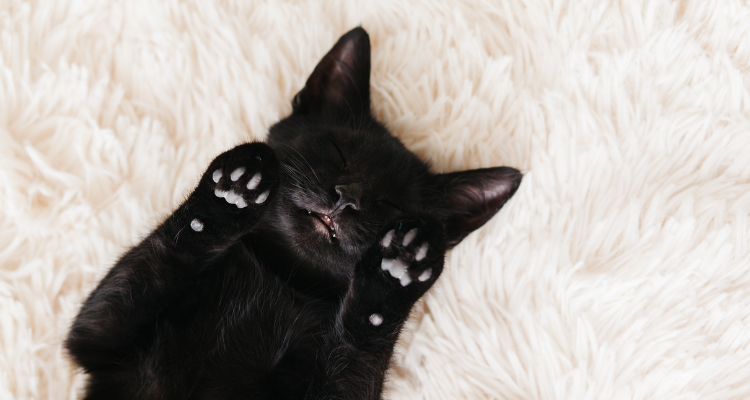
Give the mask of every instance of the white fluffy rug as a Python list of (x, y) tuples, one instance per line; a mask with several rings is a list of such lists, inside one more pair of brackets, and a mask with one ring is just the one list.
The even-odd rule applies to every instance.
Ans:
[(416, 313), (401, 346), (389, 382), (389, 399), (742, 399), (750, 397), (750, 5), (747, 1), (586, 0), (358, 1), (197, 1), (7, 0), (0, 5), (0, 393), (2, 399), (76, 399), (83, 379), (64, 356), (60, 342), (83, 297), (127, 247), (137, 242), (182, 199), (212, 157), (242, 141), (265, 138), (267, 127), (291, 111), (290, 101), (320, 58), (342, 33), (360, 24), (370, 32), (373, 45), (373, 101), (377, 114), (405, 144), (440, 171), (506, 165), (524, 170), (525, 178), (517, 194), (492, 221), (449, 254), (446, 274)]

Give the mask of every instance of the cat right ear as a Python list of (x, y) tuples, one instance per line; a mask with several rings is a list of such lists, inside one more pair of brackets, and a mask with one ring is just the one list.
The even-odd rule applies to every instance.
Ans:
[(293, 99), (293, 115), (318, 115), (326, 117), (347, 120), (351, 119), (358, 120), (364, 115), (370, 115), (370, 94), (369, 90), (370, 72), (370, 43), (368, 33), (358, 26), (341, 37), (333, 47), (318, 64), (308, 79), (305, 86)]
[(491, 217), (495, 215), (506, 202), (515, 192), (520, 184), (522, 176), (518, 170), (507, 167), (490, 168), (470, 170), (437, 175), (432, 178), (432, 187), (434, 191), (434, 198), (430, 199), (432, 212), (444, 223), (447, 247), (451, 248), (460, 242), (466, 236), (486, 223)]

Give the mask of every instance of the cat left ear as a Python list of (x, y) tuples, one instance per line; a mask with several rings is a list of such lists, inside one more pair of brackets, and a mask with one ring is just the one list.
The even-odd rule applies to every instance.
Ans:
[(437, 175), (433, 177), (433, 187), (436, 191), (437, 197), (434, 202), (433, 211), (444, 222), (448, 249), (455, 246), (466, 236), (483, 225), (500, 210), (500, 209), (515, 192), (520, 184), (522, 176), (518, 170), (506, 167), (491, 168), (471, 170)]
[(368, 33), (359, 26), (343, 35), (333, 47), (318, 64), (308, 79), (304, 88), (293, 98), (293, 113), (297, 115), (309, 115), (318, 114), (328, 117), (348, 119), (352, 118), (357, 120), (364, 115), (370, 115), (370, 43)]

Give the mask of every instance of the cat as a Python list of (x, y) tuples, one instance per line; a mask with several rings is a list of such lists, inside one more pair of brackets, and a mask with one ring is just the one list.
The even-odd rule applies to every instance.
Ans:
[(401, 329), (414, 305), (441, 275), (445, 252), (491, 218), (515, 192), (523, 176), (515, 169), (506, 166), (435, 175), (373, 116), (370, 106), (370, 40), (361, 26), (343, 35), (317, 65), (301, 91), (292, 99), (293, 113), (270, 128), (266, 142), (244, 143), (216, 157), (186, 200), (142, 242), (124, 254), (85, 301), (64, 343), (73, 360), (89, 374), (84, 399), (380, 399), (387, 369)]

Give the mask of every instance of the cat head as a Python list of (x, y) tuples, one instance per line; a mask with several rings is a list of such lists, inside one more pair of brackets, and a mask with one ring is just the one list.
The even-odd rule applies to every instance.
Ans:
[(434, 174), (372, 115), (370, 107), (370, 44), (368, 35), (363, 28), (356, 28), (343, 36), (317, 65), (301, 91), (293, 98), (293, 113), (273, 126), (266, 141), (276, 151), (282, 166), (279, 194), (275, 198), (271, 224), (292, 252), (299, 258), (337, 274), (347, 274), (388, 223), (401, 217), (430, 215), (442, 221), (449, 248), (457, 244), (467, 235), (487, 222), (515, 192), (521, 181), (521, 172), (511, 168), (503, 167)]

